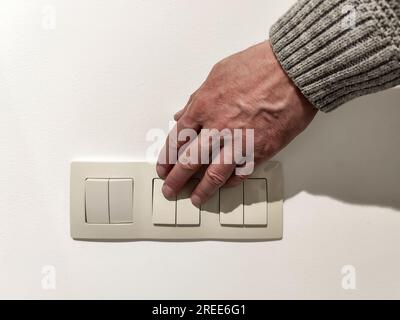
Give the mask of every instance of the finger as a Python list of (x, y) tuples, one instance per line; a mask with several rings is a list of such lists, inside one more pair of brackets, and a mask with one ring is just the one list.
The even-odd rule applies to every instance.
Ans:
[(239, 185), (249, 177), (250, 176), (243, 175), (239, 175), (233, 174), (227, 181), (224, 186), (225, 187), (230, 188), (235, 187)]
[(171, 199), (175, 197), (180, 191), (189, 179), (200, 169), (201, 165), (201, 154), (200, 156), (201, 148), (200, 144), (201, 138), (201, 134), (196, 137), (196, 138), (186, 149), (184, 153), (180, 156), (178, 161), (174, 167), (171, 170), (167, 176), (164, 183), (162, 191), (164, 195), (167, 199)]
[(220, 154), (220, 147), (219, 140), (215, 140), (213, 134), (209, 134), (207, 130), (203, 133), (203, 129), (192, 141), (189, 145), (179, 150), (179, 161), (173, 167), (166, 177), (163, 190), (164, 196), (169, 199), (174, 198), (181, 190), (190, 178), (201, 168), (203, 164), (209, 163), (210, 155), (215, 153)]
[(196, 134), (201, 128), (200, 124), (190, 117), (184, 116), (179, 119), (179, 120), (169, 134), (163, 147), (159, 155), (156, 168), (157, 173), (160, 178), (166, 178), (169, 173), (175, 164), (177, 160), (178, 150), (188, 141), (177, 139), (181, 136), (186, 134), (186, 129)]
[(185, 112), (186, 111), (186, 107), (182, 109), (176, 113), (175, 112), (174, 119), (175, 121), (179, 121), (179, 120)]
[[(247, 134), (244, 138), (242, 135), (238, 135), (233, 143), (234, 151), (235, 156), (234, 157), (237, 167), (236, 165), (235, 171), (225, 184), (225, 187), (234, 187), (238, 185), (248, 178), (253, 173), (255, 165), (254, 152), (254, 140), (252, 134), (248, 140)], [(243, 155), (243, 151), (245, 152), (245, 156)]]
[(228, 152), (227, 148), (222, 148), (219, 155), (218, 161), (213, 161), (208, 167), (202, 179), (193, 192), (191, 196), (191, 201), (195, 206), (199, 207), (205, 202), (221, 187), (222, 187), (231, 176), (236, 166), (232, 161), (224, 161), (227, 159), (233, 159), (229, 156), (226, 158)]
[(185, 113), (189, 107), (193, 100), (198, 90), (197, 90), (190, 96), (189, 100), (183, 109), (182, 109), (176, 113), (175, 112), (174, 119), (175, 121), (179, 121), (179, 120)]

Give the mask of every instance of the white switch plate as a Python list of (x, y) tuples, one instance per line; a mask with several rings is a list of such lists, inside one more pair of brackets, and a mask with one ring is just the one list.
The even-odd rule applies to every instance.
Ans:
[[(183, 224), (171, 225), (153, 225), (153, 180), (158, 178), (156, 172), (155, 165), (147, 163), (131, 162), (117, 163), (83, 162), (72, 162), (71, 167), (70, 213), (71, 233), (72, 238), (82, 240), (216, 240), (242, 241), (247, 240), (254, 241), (277, 240), (282, 239), (283, 229), (283, 183), (281, 165), (277, 162), (266, 162), (258, 166), (250, 178), (257, 179), (267, 179), (267, 224), (258, 226), (232, 225), (222, 225), (220, 221), (220, 205), (218, 192), (206, 203), (200, 209), (200, 225)], [(85, 189), (87, 179), (133, 179), (133, 223), (91, 224), (86, 222)], [(188, 208), (194, 214), (187, 199), (183, 204), (176, 207)], [(181, 210), (178, 215), (185, 214)], [(201, 178), (200, 174), (195, 178)], [(243, 207), (250, 205), (246, 203)]]

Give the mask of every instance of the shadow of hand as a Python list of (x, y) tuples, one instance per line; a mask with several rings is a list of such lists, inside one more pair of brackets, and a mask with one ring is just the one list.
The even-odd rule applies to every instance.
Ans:
[(329, 114), (319, 114), (310, 127), (275, 158), (283, 163), (285, 182), (285, 199), (290, 198), (302, 191), (318, 195), (325, 195), (345, 202), (388, 207), (400, 208), (400, 90), (394, 89), (374, 95), (369, 95), (353, 101), (345, 105)]

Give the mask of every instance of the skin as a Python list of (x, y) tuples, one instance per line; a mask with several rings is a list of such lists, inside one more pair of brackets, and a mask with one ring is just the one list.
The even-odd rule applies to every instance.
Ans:
[[(315, 117), (317, 110), (302, 94), (283, 70), (274, 54), (269, 41), (265, 41), (227, 58), (219, 62), (214, 66), (206, 80), (197, 91), (193, 94), (185, 107), (175, 115), (177, 133), (183, 129), (188, 128), (198, 131), (205, 128), (222, 130), (226, 128), (230, 130), (248, 128), (254, 129), (254, 156), (255, 164), (268, 160), (290, 143), (293, 139), (305, 129)], [(201, 145), (192, 143), (182, 154), (176, 164), (162, 164), (160, 160), (168, 154), (169, 146), (168, 141), (172, 141), (174, 147), (182, 148), (186, 141), (178, 142), (170, 132), (171, 139), (167, 141), (161, 153), (157, 168), (158, 175), (165, 180), (163, 188), (163, 195), (168, 199), (174, 198), (180, 191), (191, 177), (202, 167), (206, 167), (204, 175), (190, 197), (194, 206), (199, 206), (205, 202), (222, 186), (235, 186), (248, 177), (235, 174), (235, 164), (213, 163), (206, 165), (197, 164), (182, 160), (185, 154), (190, 154), (190, 149), (199, 148), (199, 152), (209, 152), (209, 150), (201, 150)], [(221, 154), (228, 151), (222, 147)]]

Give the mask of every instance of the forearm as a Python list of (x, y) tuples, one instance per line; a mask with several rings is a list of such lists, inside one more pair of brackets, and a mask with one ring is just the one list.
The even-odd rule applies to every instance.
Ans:
[(400, 0), (300, 0), (271, 28), (270, 35), (271, 43), (274, 51), (283, 68), (308, 100), (316, 107), (322, 111), (330, 111), (356, 97), (386, 89), (400, 84)]

